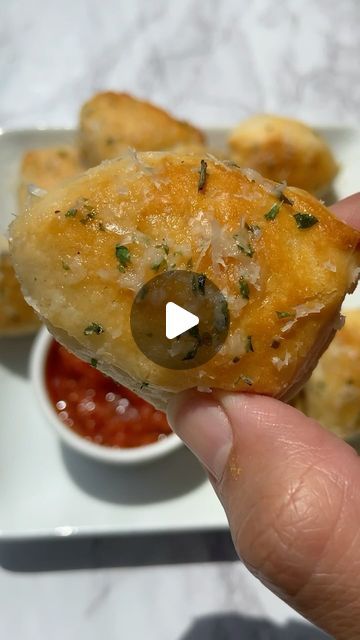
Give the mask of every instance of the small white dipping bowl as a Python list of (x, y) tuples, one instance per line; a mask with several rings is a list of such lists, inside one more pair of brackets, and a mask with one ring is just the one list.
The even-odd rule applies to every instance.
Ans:
[(32, 382), (38, 402), (49, 424), (64, 443), (77, 452), (100, 462), (123, 465), (130, 465), (151, 462), (159, 459), (182, 446), (182, 442), (175, 434), (171, 434), (153, 443), (133, 448), (113, 448), (96, 444), (83, 438), (64, 424), (58, 416), (49, 398), (45, 381), (45, 368), (48, 352), (53, 338), (46, 328), (42, 328), (36, 338), (33, 344), (30, 361), (30, 369)]

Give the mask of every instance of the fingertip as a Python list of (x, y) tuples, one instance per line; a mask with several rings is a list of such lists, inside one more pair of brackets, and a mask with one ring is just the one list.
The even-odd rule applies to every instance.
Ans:
[(189, 391), (177, 395), (169, 404), (167, 413), (169, 422), (176, 433), (196, 456), (208, 471), (217, 481), (221, 480), (232, 445), (232, 429), (227, 416), (221, 405), (212, 393), (202, 393), (195, 391)]
[(330, 207), (330, 209), (335, 215), (338, 218), (348, 225), (352, 227), (357, 230), (360, 230), (360, 192), (351, 195), (341, 200), (335, 204)]

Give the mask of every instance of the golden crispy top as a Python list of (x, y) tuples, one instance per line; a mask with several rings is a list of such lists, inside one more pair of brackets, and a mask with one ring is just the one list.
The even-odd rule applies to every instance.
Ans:
[[(211, 157), (203, 158), (198, 155), (175, 155), (164, 153), (129, 153), (122, 158), (102, 164), (40, 198), (28, 213), (17, 217), (11, 228), (14, 263), (28, 298), (47, 321), (73, 337), (102, 362), (120, 366), (135, 378), (166, 389), (176, 390), (199, 385), (243, 390), (282, 396), (295, 386), (310, 351), (317, 356), (325, 346), (343, 298), (357, 278), (359, 233), (339, 221), (318, 201), (307, 193), (264, 180), (257, 174)], [(172, 372), (151, 363), (138, 350), (131, 336), (129, 320), (131, 305), (137, 291), (148, 279), (166, 269), (187, 269), (206, 274), (227, 296), (230, 314), (230, 334), (222, 350), (202, 369)], [(84, 335), (84, 329), (94, 321), (105, 330), (99, 335)], [(119, 258), (118, 246), (126, 248), (126, 261)]]

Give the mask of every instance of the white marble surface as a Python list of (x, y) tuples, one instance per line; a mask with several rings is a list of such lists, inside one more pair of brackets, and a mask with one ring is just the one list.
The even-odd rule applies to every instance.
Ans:
[[(122, 89), (148, 98), (201, 125), (232, 124), (250, 112), (265, 110), (295, 115), (317, 124), (357, 123), (359, 115), (360, 3), (356, 0), (251, 0), (206, 0), (131, 0), (0, 0), (0, 76), (1, 80), (0, 127), (5, 129), (38, 125), (74, 126), (79, 104), (96, 90), (107, 88)], [(78, 640), (130, 638), (136, 640), (211, 640), (243, 638), (307, 640), (323, 636), (311, 631), (287, 607), (249, 576), (241, 564), (234, 561), (231, 545), (226, 536), (205, 535), (132, 541), (100, 540), (0, 546), (0, 637), (33, 640), (44, 638)]]

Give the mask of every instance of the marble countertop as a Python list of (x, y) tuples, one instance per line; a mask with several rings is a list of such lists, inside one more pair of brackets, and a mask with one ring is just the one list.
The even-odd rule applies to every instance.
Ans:
[[(60, 4), (50, 0), (14, 0), (2, 3), (2, 19), (0, 25), (0, 129), (40, 126), (75, 126), (79, 105), (95, 91), (108, 88), (125, 90), (147, 98), (202, 126), (233, 124), (251, 112), (268, 111), (297, 116), (315, 124), (357, 124), (359, 109), (360, 5), (358, 0), (301, 0), (253, 0), (247, 3), (237, 0), (177, 1), (148, 0), (64, 0)], [(236, 559), (228, 533), (211, 533), (169, 536), (72, 540), (0, 544), (0, 635), (29, 640), (45, 638), (78, 640), (130, 638), (136, 640), (274, 639), (309, 640), (323, 637), (256, 581)]]

